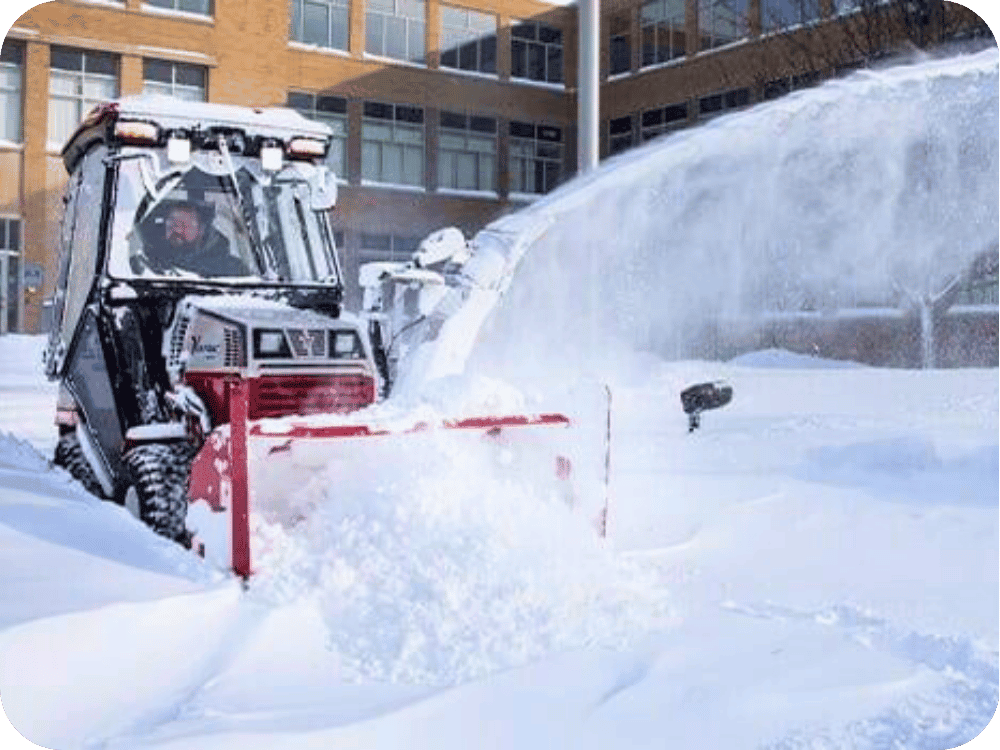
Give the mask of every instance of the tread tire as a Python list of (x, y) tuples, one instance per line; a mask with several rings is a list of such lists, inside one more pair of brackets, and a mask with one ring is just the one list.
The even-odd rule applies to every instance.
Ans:
[(85, 457), (75, 430), (61, 436), (56, 446), (53, 459), (53, 464), (64, 469), (83, 486), (86, 491), (104, 500), (104, 493), (95, 473)]
[(188, 481), (193, 454), (188, 443), (151, 443), (139, 445), (126, 452), (123, 458), (128, 474), (128, 483), (135, 491), (138, 502), (139, 518), (156, 533), (186, 547), (190, 547), (190, 534), (186, 527)]

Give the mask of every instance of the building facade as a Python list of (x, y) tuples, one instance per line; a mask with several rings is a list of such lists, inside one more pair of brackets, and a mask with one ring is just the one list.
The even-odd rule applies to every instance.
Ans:
[[(90, 107), (107, 99), (146, 92), (169, 94), (181, 99), (257, 106), (290, 106), (331, 126), (336, 137), (328, 159), (343, 183), (333, 219), (348, 275), (348, 305), (357, 304), (356, 271), (361, 262), (406, 258), (420, 239), (441, 226), (455, 225), (468, 234), (555, 187), (575, 172), (577, 19), (575, 7), (534, 0), (56, 0), (30, 9), (8, 30), (0, 60), (0, 331), (42, 332), (56, 272), (54, 252), (66, 176), (58, 152)], [(873, 15), (871, 0), (604, 0), (601, 22), (601, 154), (606, 157), (669, 131), (809, 85), (897, 46), (915, 32), (939, 38), (950, 33), (951, 16), (935, 12), (915, 26)], [(866, 40), (874, 23), (881, 35), (875, 45)]]

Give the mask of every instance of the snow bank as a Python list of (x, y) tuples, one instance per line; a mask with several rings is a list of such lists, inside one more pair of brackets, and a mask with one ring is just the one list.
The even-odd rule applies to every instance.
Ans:
[(341, 463), (330, 463), (324, 476), (315, 479), (304, 520), (290, 528), (257, 521), (255, 532), (259, 575), (252, 580), (251, 593), (270, 602), (314, 600), (328, 627), (328, 646), (338, 656), (345, 679), (440, 685), (467, 681), (567, 650), (598, 647), (624, 648), (645, 634), (672, 624), (669, 596), (640, 566), (614, 557), (585, 519), (569, 511), (562, 497), (545, 493), (550, 484), (518, 469), (499, 468), (479, 441), (470, 443), (466, 436), (442, 434), (423, 441), (408, 437), (378, 447), (379, 463), (366, 467), (352, 459), (362, 476), (345, 476)]

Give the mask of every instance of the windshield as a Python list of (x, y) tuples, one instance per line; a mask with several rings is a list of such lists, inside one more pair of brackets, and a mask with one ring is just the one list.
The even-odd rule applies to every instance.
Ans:
[(166, 164), (162, 154), (145, 150), (125, 151), (120, 156), (109, 272), (115, 277), (189, 277), (251, 282), (332, 283), (338, 281), (331, 238), (325, 217), (309, 209), (309, 185), (301, 169), (290, 165), (276, 175), (265, 175), (256, 160), (234, 156), (231, 170), (217, 152), (194, 153), (191, 162), (178, 167)]

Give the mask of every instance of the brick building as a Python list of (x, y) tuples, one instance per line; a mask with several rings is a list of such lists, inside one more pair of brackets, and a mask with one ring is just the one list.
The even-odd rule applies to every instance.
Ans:
[[(562, 182), (575, 171), (577, 9), (539, 0), (59, 0), (31, 8), (8, 31), (0, 58), (0, 331), (42, 331), (55, 274), (54, 248), (65, 175), (58, 151), (88, 109), (104, 99), (144, 92), (169, 93), (181, 98), (259, 106), (286, 105), (331, 125), (336, 135), (329, 159), (344, 183), (333, 219), (349, 275), (364, 261), (403, 257), (431, 230), (453, 224), (469, 234)], [(865, 0), (604, 0), (601, 19), (601, 154), (606, 156), (666, 132), (818, 81), (904, 43), (914, 28), (931, 39), (955, 34), (953, 16), (938, 12), (897, 29), (879, 20), (881, 36), (873, 49), (860, 41), (873, 21)], [(967, 12), (959, 26), (982, 29), (982, 21)]]

